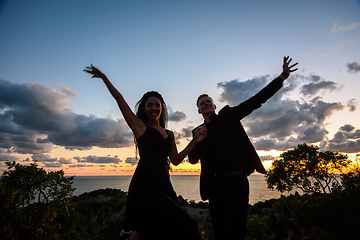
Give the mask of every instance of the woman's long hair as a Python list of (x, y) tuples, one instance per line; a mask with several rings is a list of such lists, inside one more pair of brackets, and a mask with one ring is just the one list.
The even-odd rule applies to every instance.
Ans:
[[(161, 103), (162, 108), (162, 112), (160, 114), (160, 119), (159, 123), (161, 127), (166, 128), (167, 118), (168, 117), (166, 105), (164, 100), (160, 93), (159, 93), (155, 91), (150, 91), (145, 93), (142, 97), (137, 103), (135, 107), (136, 111), (136, 116), (138, 116), (144, 123), (148, 123), (148, 119), (144, 111), (147, 100), (152, 97), (155, 97), (159, 99)], [(138, 146), (136, 140), (134, 136), (134, 141), (136, 149), (136, 160), (138, 157)]]

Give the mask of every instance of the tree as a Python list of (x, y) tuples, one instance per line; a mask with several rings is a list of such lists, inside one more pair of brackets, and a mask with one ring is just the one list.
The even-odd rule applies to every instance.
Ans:
[(275, 186), (279, 192), (291, 191), (294, 186), (300, 189), (305, 193), (330, 193), (342, 187), (340, 173), (344, 173), (346, 169), (350, 166), (351, 162), (348, 158), (348, 156), (340, 153), (329, 151), (321, 152), (317, 146), (307, 144), (303, 143), (281, 154), (279, 158), (273, 162), (272, 167), (266, 175), (267, 184), (269, 189), (274, 189)]
[(38, 168), (36, 162), (32, 163), (28, 166), (21, 165), (14, 162), (6, 162), (9, 170), (4, 172), (0, 181), (0, 207), (1, 205), (0, 232), (1, 236), (5, 239), (46, 239), (50, 236), (60, 235), (64, 231), (68, 232), (73, 227), (72, 220), (70, 216), (74, 208), (72, 200), (72, 196), (75, 189), (71, 186), (73, 182), (73, 177), (65, 177), (63, 171), (55, 171), (47, 172), (42, 168)]

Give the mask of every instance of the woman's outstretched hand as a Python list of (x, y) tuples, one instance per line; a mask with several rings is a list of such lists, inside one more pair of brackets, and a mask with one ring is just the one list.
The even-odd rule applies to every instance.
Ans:
[(98, 69), (91, 64), (90, 66), (86, 66), (86, 67), (83, 71), (87, 72), (88, 73), (92, 74), (92, 78), (103, 78), (105, 75)]

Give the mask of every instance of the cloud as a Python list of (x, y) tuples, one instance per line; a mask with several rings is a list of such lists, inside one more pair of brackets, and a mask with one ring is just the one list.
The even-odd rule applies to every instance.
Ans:
[(345, 124), (344, 126), (340, 127), (340, 129), (341, 131), (350, 132), (354, 130), (356, 128), (354, 127), (353, 126), (349, 124)]
[(20, 158), (11, 155), (9, 154), (4, 153), (0, 153), (0, 162), (3, 162), (9, 161), (11, 162), (20, 160), (18, 159)]
[(51, 82), (52, 85), (60, 89), (59, 92), (71, 98), (75, 98), (76, 97), (80, 95), (78, 94), (77, 93), (72, 91), (69, 87), (63, 84), (54, 82)]
[(217, 84), (217, 88), (221, 88), (223, 91), (220, 95), (219, 101), (222, 102), (227, 102), (230, 104), (234, 105), (246, 100), (261, 90), (265, 85), (269, 78), (268, 74), (267, 76), (262, 76), (251, 79), (244, 82), (242, 82), (237, 79), (226, 82), (221, 82)]
[(192, 126), (188, 126), (190, 127), (182, 128), (182, 136), (186, 138), (192, 138), (192, 131), (194, 127)]
[(177, 111), (173, 112), (173, 111), (169, 106), (168, 108), (169, 113), (168, 116), (168, 120), (171, 121), (178, 122), (183, 120), (186, 119), (186, 114), (183, 112)]
[(59, 159), (59, 163), (62, 164), (72, 164), (72, 160), (70, 159), (66, 159), (62, 157)]
[[(342, 89), (334, 82), (325, 80), (319, 76), (315, 75), (304, 76), (302, 75), (293, 75), (283, 83), (285, 86), (281, 89), (260, 108), (254, 111), (241, 121), (242, 122), (249, 136), (252, 140), (257, 150), (278, 150), (282, 151), (293, 147), (303, 142), (312, 143), (326, 143), (328, 140), (328, 133), (326, 120), (336, 112), (344, 109), (346, 105), (339, 102), (325, 102), (317, 94), (320, 90), (325, 93)], [(235, 106), (254, 95), (263, 88), (266, 84), (272, 80), (269, 76), (259, 76), (244, 82), (237, 80), (219, 83), (218, 87), (222, 89), (220, 101), (227, 103), (232, 106)], [(301, 93), (308, 98), (305, 99), (288, 99), (289, 94), (294, 95), (294, 93)], [(354, 106), (353, 101), (350, 106)]]
[(12, 122), (21, 128), (40, 131), (66, 131), (74, 127), (72, 120), (77, 116), (67, 108), (71, 104), (70, 99), (75, 93), (60, 91), (50, 88), (38, 83), (32, 84), (21, 84), (11, 83), (0, 79), (0, 105), (2, 116), (12, 119)]
[(118, 148), (131, 146), (133, 143), (133, 135), (129, 128), (123, 119), (115, 121), (115, 120), (103, 118), (98, 118), (93, 115), (88, 116), (82, 115), (77, 115), (73, 121), (75, 124), (74, 128), (67, 132), (49, 132), (47, 139), (50, 142), (57, 145), (63, 146), (67, 149), (76, 149), (80, 150), (89, 149), (95, 146), (103, 148)]
[(192, 130), (195, 128), (192, 126), (187, 126), (189, 127), (182, 128), (179, 132), (177, 131), (172, 131), (174, 132), (174, 136), (175, 138), (176, 144), (180, 144), (180, 141), (181, 139), (190, 140), (192, 139)]
[(51, 163), (44, 163), (45, 167), (57, 168), (61, 168), (62, 166), (62, 164), (58, 162), (55, 162)]
[(344, 46), (343, 42), (329, 46), (325, 47), (326, 48), (312, 50), (311, 52), (305, 53), (301, 56), (306, 57), (313, 55), (317, 53), (319, 53), (319, 56), (322, 57), (330, 54), (333, 53), (339, 52)]
[(50, 158), (52, 157), (48, 154), (36, 154), (32, 155), (32, 157), (33, 161), (44, 162), (53, 162), (57, 161), (57, 158)]
[(331, 81), (318, 81), (317, 79), (317, 82), (312, 82), (308, 84), (303, 85), (301, 88), (301, 93), (305, 95), (315, 95), (318, 91), (323, 90), (328, 90), (332, 91), (338, 89), (335, 82)]
[(342, 43), (337, 43), (339, 44), (332, 45), (320, 50), (320, 55), (321, 57), (324, 56), (328, 55), (335, 52), (335, 53), (337, 52), (344, 47), (344, 44)]
[(134, 165), (138, 164), (138, 160), (136, 158), (132, 157), (128, 157), (125, 161), (125, 163), (127, 163), (133, 165)]
[(352, 73), (356, 73), (360, 71), (360, 66), (357, 62), (353, 62), (351, 63), (347, 63), (346, 65), (348, 68), (348, 72)]
[(75, 114), (69, 107), (71, 104), (70, 99), (78, 95), (66, 86), (61, 84), (51, 83), (60, 90), (57, 90), (38, 83), (32, 84), (27, 83), (23, 84), (12, 83), (4, 80), (0, 80), (0, 149), (4, 149), (9, 152), (13, 152), (27, 154), (38, 154), (47, 153), (52, 150), (54, 145), (64, 146), (67, 149), (80, 149), (78, 150), (90, 149), (94, 146), (105, 148), (112, 147), (126, 147), (133, 144), (133, 135), (123, 119), (117, 120), (106, 118), (98, 118), (92, 115), (88, 116)]
[(345, 25), (340, 25), (340, 27), (336, 21), (333, 26), (331, 32), (332, 33), (338, 32), (347, 31), (354, 29), (358, 26), (360, 26), (360, 22), (356, 23), (352, 23)]
[(356, 99), (352, 99), (347, 102), (347, 107), (349, 107), (349, 111), (352, 112), (356, 110), (357, 109), (358, 101)]
[(271, 160), (272, 161), (276, 159), (277, 158), (271, 155), (266, 155), (264, 156), (259, 156), (261, 160), (262, 161), (266, 161)]
[(310, 56), (314, 54), (319, 51), (319, 49), (315, 49), (310, 52), (306, 53), (305, 53), (301, 56), (305, 57)]
[[(66, 159), (62, 157), (60, 159), (56, 158), (52, 158), (49, 154), (34, 154), (31, 156), (32, 160), (33, 161), (40, 162), (44, 164), (47, 167), (59, 168), (63, 166), (63, 164), (72, 164), (72, 163), (71, 159)], [(28, 161), (30, 161), (29, 159)]]
[(90, 167), (88, 168), (95, 167), (94, 165), (86, 164), (73, 164), (75, 165), (70, 165), (69, 168), (77, 168), (75, 167), (80, 168), (87, 168)]
[(333, 139), (329, 140), (328, 142), (324, 143), (323, 148), (329, 150), (347, 153), (352, 153), (359, 152), (360, 148), (360, 130), (356, 128), (349, 124), (347, 124), (341, 127), (340, 127), (338, 132), (334, 134), (334, 135)]
[(101, 157), (93, 155), (88, 155), (90, 156), (84, 157), (81, 160), (82, 163), (93, 163), (102, 164), (109, 163), (118, 164), (122, 161), (117, 157), (111, 157), (105, 156), (107, 157)]
[(360, 140), (360, 130), (357, 129), (357, 131), (352, 125), (348, 124), (345, 125), (339, 128), (339, 131), (333, 136), (335, 137), (328, 142), (337, 143), (344, 143), (348, 141), (349, 140)]
[[(272, 149), (283, 150), (287, 149), (289, 146), (296, 145), (301, 142), (314, 143), (325, 140), (327, 136), (328, 132), (326, 129), (325, 119), (331, 116), (334, 112), (342, 110), (345, 107), (340, 103), (328, 103), (321, 100), (321, 98), (317, 97), (308, 102), (307, 101), (281, 100), (278, 104), (274, 104), (267, 106), (266, 104), (261, 108), (257, 110), (243, 121), (245, 126), (247, 127), (249, 136), (256, 139), (259, 138), (260, 142), (254, 144), (259, 148), (261, 143), (262, 150), (268, 150)], [(264, 141), (268, 139), (277, 141), (269, 141)]]

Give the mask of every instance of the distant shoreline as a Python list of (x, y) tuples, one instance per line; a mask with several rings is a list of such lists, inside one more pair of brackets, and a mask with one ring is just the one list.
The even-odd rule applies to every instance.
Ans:
[[(129, 175), (71, 175), (65, 174), (66, 177), (129, 177), (133, 176), (133, 174)], [(170, 178), (172, 176), (200, 176), (200, 172), (199, 174), (170, 174)], [(264, 176), (264, 174), (258, 173), (254, 173), (249, 176), (248, 177), (256, 175), (259, 176)]]

